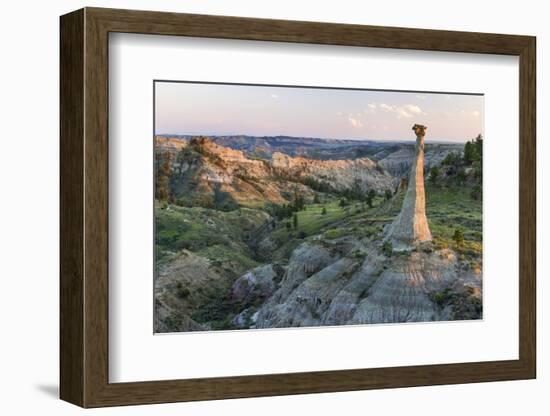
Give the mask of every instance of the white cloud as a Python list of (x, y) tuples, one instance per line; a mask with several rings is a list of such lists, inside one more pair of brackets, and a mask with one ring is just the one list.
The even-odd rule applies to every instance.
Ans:
[(352, 115), (348, 115), (348, 120), (352, 127), (356, 128), (360, 128), (363, 127), (363, 123), (358, 119), (352, 116)]
[(378, 106), (374, 103), (369, 103), (366, 110), (364, 110), (364, 113), (369, 114), (371, 114), (375, 112), (377, 107)]
[(399, 118), (412, 118), (413, 116), (414, 115), (408, 112), (403, 108), (398, 108), (396, 111), (398, 119)]
[(422, 115), (427, 114), (423, 112), (419, 106), (411, 104), (400, 106), (394, 105), (390, 105), (383, 103), (379, 105), (382, 110), (396, 114), (397, 118), (411, 118), (415, 116)]
[(404, 108), (407, 112), (414, 114), (422, 114), (422, 110), (418, 106), (409, 104), (410, 105), (405, 105)]

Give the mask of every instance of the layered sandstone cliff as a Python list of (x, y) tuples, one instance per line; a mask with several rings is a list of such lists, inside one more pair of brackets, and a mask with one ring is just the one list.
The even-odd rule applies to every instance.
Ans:
[[(311, 179), (320, 186), (336, 191), (355, 189), (365, 192), (372, 189), (381, 192), (394, 189), (397, 180), (382, 168), (377, 163), (366, 157), (350, 160), (319, 160), (300, 157), (292, 157), (275, 151), (270, 160), (249, 158), (244, 152), (219, 145), (205, 137), (199, 137), (186, 141), (158, 136), (156, 140), (156, 152), (170, 152), (179, 194), (213, 194), (217, 192), (223, 192), (229, 195), (240, 204), (252, 205), (264, 202), (283, 203), (287, 201), (289, 195), (297, 191), (306, 196), (312, 196), (312, 189), (304, 184)], [(184, 158), (177, 155), (183, 150), (188, 153)]]

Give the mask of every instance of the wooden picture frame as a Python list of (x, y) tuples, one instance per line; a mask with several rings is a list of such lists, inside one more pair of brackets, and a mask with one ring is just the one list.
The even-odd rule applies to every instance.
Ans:
[[(60, 112), (61, 153), (60, 185), (61, 189), (60, 296), (60, 395), (62, 399), (83, 407), (93, 407), (328, 392), (536, 378), (536, 290), (536, 152), (535, 148), (536, 114), (535, 64), (536, 42), (535, 37), (523, 36), (276, 20), (92, 8), (86, 8), (61, 16), (60, 62), (61, 70)], [(519, 231), (520, 238), (519, 297), (519, 359), (515, 360), (298, 373), (123, 383), (110, 383), (108, 377), (108, 128), (108, 35), (115, 32), (355, 46), (508, 55), (518, 56), (520, 69), (519, 92), (520, 148)]]

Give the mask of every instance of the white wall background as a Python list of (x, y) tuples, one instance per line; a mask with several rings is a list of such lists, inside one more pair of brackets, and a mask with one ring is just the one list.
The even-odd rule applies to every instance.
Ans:
[(544, 103), (550, 100), (545, 63), (550, 55), (550, 29), (545, 2), (526, 0), (521, 2), (464, 0), (457, 2), (394, 0), (390, 2), (324, 1), (271, 0), (267, 1), (237, 0), (222, 2), (214, 0), (160, 0), (82, 1), (54, 0), (47, 2), (3, 2), (0, 18), (1, 41), (0, 82), (0, 139), (0, 187), (2, 198), (0, 206), (0, 311), (0, 410), (2, 414), (45, 414), (66, 415), (79, 414), (82, 410), (57, 399), (58, 391), (58, 123), (59, 52), (58, 16), (84, 6), (96, 6), (287, 19), (536, 35), (538, 39), (538, 214), (538, 259), (539, 363), (537, 380), (330, 394), (326, 394), (90, 410), (87, 414), (118, 415), (219, 415), (345, 414), (476, 415), (490, 414), (509, 415), (519, 414), (546, 415), (550, 408), (550, 362), (544, 354), (550, 332), (542, 330), (550, 309), (544, 306), (550, 299), (544, 279), (550, 261), (542, 257), (550, 235), (549, 222), (544, 220), (542, 212), (550, 209), (548, 194), (543, 188), (550, 171), (541, 165), (550, 160), (550, 145), (544, 141), (543, 121), (545, 113)]

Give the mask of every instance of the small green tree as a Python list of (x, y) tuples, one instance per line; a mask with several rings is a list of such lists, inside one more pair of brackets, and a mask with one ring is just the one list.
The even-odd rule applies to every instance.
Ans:
[(477, 153), (480, 161), (482, 160), (483, 152), (483, 137), (481, 134), (477, 134), (479, 135), (473, 141)]
[(371, 208), (373, 207), (373, 201), (376, 195), (376, 192), (372, 189), (368, 191), (366, 198), (367, 205)]
[(385, 241), (382, 246), (382, 253), (386, 255), (387, 257), (391, 257), (391, 256), (393, 252), (393, 246), (391, 242), (392, 241)]
[(464, 168), (460, 168), (457, 173), (456, 176), (457, 179), (459, 183), (459, 184), (463, 185), (467, 178), (466, 170)]
[(304, 209), (305, 203), (304, 197), (295, 189), (294, 192), (293, 203), (293, 207), (292, 207), (294, 211), (300, 211)]
[(296, 229), (298, 226), (298, 217), (296, 213), (294, 213), (293, 218), (293, 227)]
[(472, 189), (470, 195), (473, 198), (471, 199), (477, 200), (481, 199), (482, 193), (482, 189), (480, 185), (475, 185)]
[(455, 242), (457, 249), (463, 247), (464, 243), (464, 236), (463, 232), (460, 228), (456, 228), (453, 235), (453, 239)]
[(387, 189), (385, 191), (385, 196), (386, 200), (390, 200), (391, 199), (393, 195), (391, 190)]
[(186, 287), (184, 287), (182, 283), (178, 281), (176, 284), (176, 296), (181, 299), (187, 298), (190, 294), (190, 290)]
[(447, 154), (441, 163), (443, 164), (441, 165), (452, 166), (456, 166), (460, 163), (461, 157), (459, 153), (457, 152), (452, 152)]
[(313, 202), (315, 204), (319, 204), (320, 202), (318, 194), (315, 193), (314, 195)]
[(348, 205), (349, 205), (349, 204), (346, 198), (341, 198), (339, 204), (340, 207), (344, 207)]
[(322, 215), (326, 215), (327, 214), (327, 210), (326, 207), (323, 206), (321, 213)]
[(464, 161), (468, 164), (470, 164), (473, 160), (473, 155), (474, 149), (471, 143), (469, 141), (465, 143), (464, 148)]
[(479, 135), (477, 138), (471, 141), (466, 142), (464, 148), (464, 160), (467, 164), (471, 164), (476, 161), (480, 160), (481, 155), (479, 151), (482, 147), (482, 141)]
[(430, 169), (429, 180), (431, 184), (436, 185), (438, 181), (440, 173), (440, 170), (438, 166), (434, 166)]
[(285, 224), (286, 229), (289, 230), (291, 229), (291, 223), (288, 221), (286, 221)]

